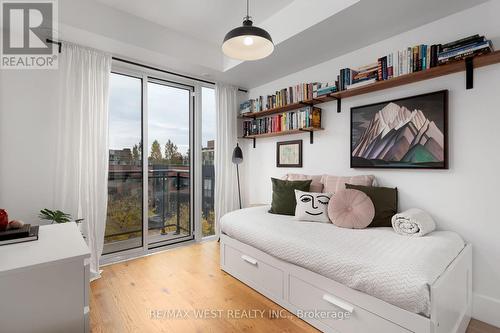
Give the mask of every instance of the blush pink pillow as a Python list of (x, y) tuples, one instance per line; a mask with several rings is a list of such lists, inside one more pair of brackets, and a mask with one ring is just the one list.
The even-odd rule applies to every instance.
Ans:
[(338, 191), (330, 200), (328, 208), (328, 214), (330, 219), (336, 226), (344, 228), (359, 229), (366, 228), (372, 221), (375, 215), (375, 209), (372, 201), (366, 194), (358, 190), (348, 189), (344, 189)]
[(345, 189), (345, 185), (348, 184), (366, 186), (372, 186), (376, 177), (372, 175), (362, 175), (347, 177), (343, 177), (330, 175), (326, 175), (322, 177), (322, 182), (324, 186), (323, 192), (328, 193), (335, 193), (340, 190)]
[(283, 179), (281, 180), (287, 180), (291, 181), (300, 180), (312, 180), (309, 192), (314, 192), (319, 193), (324, 192), (323, 190), (322, 175), (315, 175), (293, 174), (287, 174), (281, 178)]

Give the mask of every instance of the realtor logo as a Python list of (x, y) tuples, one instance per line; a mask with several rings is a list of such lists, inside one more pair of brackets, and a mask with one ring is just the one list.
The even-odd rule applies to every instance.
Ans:
[(57, 50), (47, 39), (53, 40), (58, 38), (54, 35), (57, 13), (55, 0), (33, 0), (28, 2), (8, 0), (1, 0), (1, 9), (2, 45), (1, 55), (0, 68), (5, 69), (57, 69)]

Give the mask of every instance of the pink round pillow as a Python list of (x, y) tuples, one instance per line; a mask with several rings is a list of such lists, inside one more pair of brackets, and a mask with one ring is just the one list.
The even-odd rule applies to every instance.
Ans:
[(336, 192), (330, 200), (328, 208), (328, 215), (333, 224), (339, 227), (357, 229), (366, 228), (372, 221), (375, 215), (375, 209), (372, 200), (364, 193), (358, 190), (350, 189), (343, 189)]

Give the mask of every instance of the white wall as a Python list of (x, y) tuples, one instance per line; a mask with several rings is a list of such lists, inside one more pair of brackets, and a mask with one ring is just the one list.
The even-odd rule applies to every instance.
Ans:
[[(370, 173), (376, 175), (382, 186), (398, 187), (400, 199), (400, 209), (420, 207), (432, 213), (441, 229), (455, 230), (473, 245), (474, 255), (473, 287), (474, 291), (474, 317), (500, 326), (500, 244), (500, 220), (498, 213), (500, 178), (498, 168), (500, 164), (498, 124), (500, 124), (500, 64), (475, 70), (474, 90), (465, 90), (465, 74), (461, 73), (343, 100), (341, 114), (336, 114), (336, 102), (331, 102), (319, 106), (323, 109), (323, 124), (325, 131), (315, 133), (314, 144), (310, 146), (308, 134), (277, 138), (258, 139), (256, 149), (252, 148), (250, 140), (243, 140), (244, 154), (244, 195), (246, 204), (259, 203), (269, 203), (271, 199), (271, 176), (278, 177), (288, 172), (345, 175)], [(357, 106), (434, 91), (443, 89), (449, 89), (449, 144), (450, 170), (359, 170), (349, 168), (350, 140), (350, 107)], [(500, 10), (500, 1), (492, 1), (485, 4), (448, 17), (348, 54), (266, 84), (250, 91), (250, 97), (269, 94), (278, 89), (302, 82), (333, 81), (341, 67), (355, 67), (370, 63), (388, 52), (423, 43), (429, 44), (448, 41), (475, 33), (484, 33), (500, 48), (500, 26), (497, 15)], [(303, 169), (281, 169), (275, 167), (276, 141), (304, 139)]]
[(53, 191), (55, 148), (55, 124), (58, 104), (57, 83), (57, 70), (0, 70), (0, 207), (7, 209), (10, 218), (20, 219), (26, 222), (38, 224), (37, 212), (43, 208), (53, 208)]

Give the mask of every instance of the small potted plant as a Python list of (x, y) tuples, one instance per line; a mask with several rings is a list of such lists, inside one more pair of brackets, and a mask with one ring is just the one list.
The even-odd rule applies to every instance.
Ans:
[(51, 221), (52, 225), (54, 223), (66, 223), (71, 221), (71, 215), (63, 212), (59, 210), (55, 210), (43, 209), (40, 212), (39, 217), (40, 219), (45, 220)]

